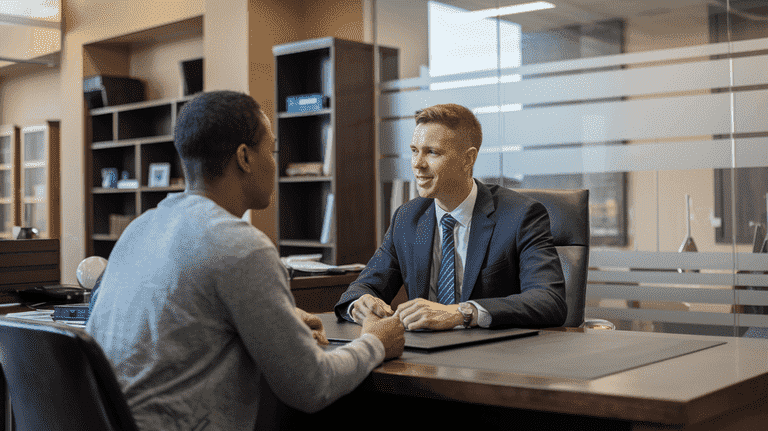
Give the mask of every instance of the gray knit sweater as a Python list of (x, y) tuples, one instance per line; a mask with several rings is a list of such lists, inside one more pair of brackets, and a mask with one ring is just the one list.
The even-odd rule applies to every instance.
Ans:
[(374, 335), (366, 335), (347, 345), (331, 351), (319, 348), (307, 327), (296, 317), (286, 273), (270, 240), (261, 232), (205, 197), (184, 193), (168, 195), (154, 210), (148, 211), (131, 223), (114, 247), (86, 330), (99, 342), (113, 365), (139, 427), (148, 430), (254, 430), (259, 398), (259, 379), (263, 375), (277, 396), (288, 405), (306, 412), (317, 411), (355, 388), (384, 358), (384, 346)]

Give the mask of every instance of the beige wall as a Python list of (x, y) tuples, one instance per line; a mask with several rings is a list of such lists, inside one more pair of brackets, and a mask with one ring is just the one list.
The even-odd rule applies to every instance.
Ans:
[(61, 114), (60, 81), (60, 75), (59, 68), (49, 68), (43, 66), (34, 68), (31, 72), (0, 76), (0, 124), (14, 124), (20, 127), (38, 124), (45, 120), (52, 119), (59, 119)]
[(150, 100), (181, 97), (183, 93), (180, 66), (181, 61), (204, 57), (203, 35), (185, 35), (165, 41), (161, 44), (141, 45), (132, 49), (130, 54), (129, 76), (140, 79), (146, 83), (146, 98)]

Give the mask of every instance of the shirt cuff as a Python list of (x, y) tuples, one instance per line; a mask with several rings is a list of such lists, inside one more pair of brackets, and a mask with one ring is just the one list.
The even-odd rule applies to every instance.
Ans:
[(490, 327), (492, 321), (492, 317), (490, 313), (484, 308), (475, 301), (467, 301), (473, 304), (477, 308), (478, 312), (478, 317), (477, 322), (480, 327), (486, 328)]
[(342, 316), (344, 319), (353, 323), (356, 323), (354, 319), (353, 319), (351, 315), (351, 311), (353, 306), (360, 298), (359, 298), (352, 302), (351, 302), (347, 308), (345, 315)]

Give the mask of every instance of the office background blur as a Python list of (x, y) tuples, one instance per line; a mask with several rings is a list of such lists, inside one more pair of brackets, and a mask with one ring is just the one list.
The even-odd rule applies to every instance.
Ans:
[[(768, 73), (768, 1), (724, 0), (551, 0), (547, 2), (472, 0), (217, 1), (209, 0), (65, 0), (39, 2), (50, 9), (25, 22), (8, 23), (16, 11), (0, 9), (1, 31), (13, 27), (18, 39), (0, 36), (0, 57), (42, 59), (52, 65), (0, 62), (0, 124), (32, 124), (48, 119), (61, 119), (61, 215), (62, 281), (73, 282), (76, 265), (85, 255), (86, 108), (82, 93), (82, 77), (98, 74), (128, 75), (147, 82), (147, 100), (180, 96), (178, 61), (204, 57), (205, 90), (228, 89), (249, 92), (272, 118), (274, 111), (273, 44), (330, 36), (398, 48), (397, 64), (380, 64), (377, 71), (377, 150), (376, 199), (377, 242), (383, 237), (394, 207), (416, 195), (411, 179), (409, 148), (414, 110), (438, 103), (455, 102), (473, 108), (483, 127), (484, 139), (474, 175), (484, 181), (514, 188), (590, 188), (591, 245), (587, 316), (612, 320), (619, 329), (700, 334), (741, 336), (748, 327), (768, 327), (768, 254), (761, 253), (766, 234), (768, 195)], [(273, 207), (251, 214), (252, 222), (274, 239), (275, 211)]]

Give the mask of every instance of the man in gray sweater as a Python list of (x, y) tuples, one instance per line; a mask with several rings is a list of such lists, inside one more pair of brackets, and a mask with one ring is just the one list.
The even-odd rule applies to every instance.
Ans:
[(173, 138), (182, 160), (187, 183), (186, 192), (168, 195), (156, 208), (143, 213), (124, 231), (111, 253), (86, 330), (99, 342), (114, 368), (139, 428), (150, 430), (254, 430), (261, 395), (259, 381), (263, 378), (281, 401), (304, 412), (316, 412), (352, 390), (382, 361), (402, 355), (404, 328), (397, 318), (369, 319), (362, 328), (360, 339), (328, 352), (317, 344), (327, 343), (320, 320), (294, 307), (286, 272), (271, 241), (262, 232), (239, 218), (246, 210), (266, 208), (274, 187), (275, 167), (273, 148), (275, 139), (268, 120), (257, 103), (247, 95), (224, 91), (201, 94), (183, 106)]

